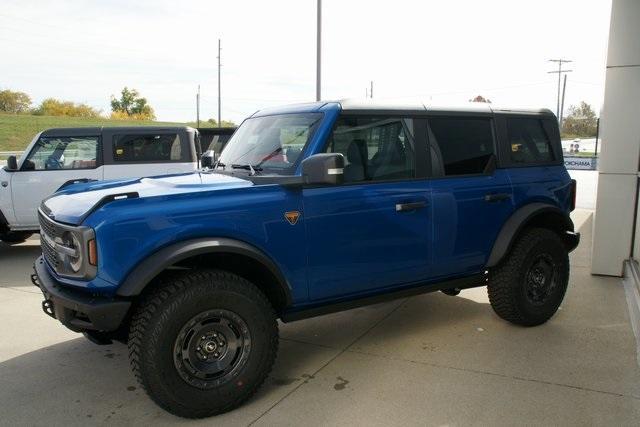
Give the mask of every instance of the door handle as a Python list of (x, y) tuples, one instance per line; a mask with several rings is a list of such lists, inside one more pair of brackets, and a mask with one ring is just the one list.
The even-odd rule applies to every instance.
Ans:
[(494, 202), (498, 202), (509, 199), (511, 197), (510, 194), (506, 193), (494, 193), (492, 194), (486, 194), (484, 198), (485, 201), (490, 203)]
[(396, 204), (396, 212), (404, 212), (417, 210), (425, 207), (426, 205), (426, 201), (418, 201), (420, 202), (402, 203)]

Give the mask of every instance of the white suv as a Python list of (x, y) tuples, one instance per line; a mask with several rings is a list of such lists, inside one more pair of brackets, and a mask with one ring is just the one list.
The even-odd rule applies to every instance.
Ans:
[(76, 182), (141, 177), (193, 171), (197, 169), (199, 152), (198, 133), (195, 129), (186, 127), (108, 127), (104, 128), (62, 128), (45, 130), (35, 137), (19, 160), (12, 156), (7, 161), (7, 166), (0, 170), (0, 239), (6, 243), (20, 243), (39, 230), (37, 210), (42, 200), (55, 192), (61, 187)]

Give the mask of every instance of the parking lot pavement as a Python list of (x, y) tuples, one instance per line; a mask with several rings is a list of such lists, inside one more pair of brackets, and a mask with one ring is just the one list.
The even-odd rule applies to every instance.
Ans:
[[(640, 417), (640, 371), (636, 359), (635, 341), (629, 320), (623, 287), (619, 279), (596, 277), (589, 275), (590, 216), (578, 213), (583, 233), (582, 244), (572, 256), (571, 284), (561, 310), (548, 324), (535, 328), (519, 328), (499, 320), (490, 309), (484, 288), (465, 291), (458, 297), (448, 297), (438, 292), (288, 324), (281, 324), (280, 353), (273, 372), (257, 395), (239, 409), (213, 419), (187, 422), (191, 425), (333, 425), (337, 424), (378, 425), (512, 425), (516, 424), (635, 425)], [(157, 408), (139, 388), (129, 370), (125, 345), (97, 346), (68, 331), (41, 313), (39, 291), (27, 281), (31, 263), (38, 252), (35, 240), (13, 248), (0, 247), (0, 401), (1, 424), (14, 425), (148, 424), (167, 425), (188, 423)]]

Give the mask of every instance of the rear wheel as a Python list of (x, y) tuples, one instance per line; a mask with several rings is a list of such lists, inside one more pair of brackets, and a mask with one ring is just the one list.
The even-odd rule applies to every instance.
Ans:
[(556, 233), (548, 229), (534, 228), (525, 231), (516, 242), (502, 264), (490, 271), (488, 287), (488, 294), (492, 307), (498, 316), (513, 323), (525, 326), (534, 326), (544, 323), (555, 314), (563, 299), (567, 288), (569, 276), (569, 258), (565, 245)]
[(131, 364), (137, 379), (152, 399), (163, 408), (176, 415), (189, 418), (202, 418), (229, 411), (248, 399), (261, 385), (270, 371), (277, 353), (278, 333), (274, 311), (266, 297), (252, 284), (244, 279), (227, 272), (209, 270), (186, 272), (161, 285), (146, 298), (133, 317), (129, 337), (129, 351)]
[(5, 243), (10, 244), (16, 244), (23, 243), (27, 239), (34, 233), (28, 232), (15, 232), (9, 231), (3, 234), (0, 234), (0, 240)]

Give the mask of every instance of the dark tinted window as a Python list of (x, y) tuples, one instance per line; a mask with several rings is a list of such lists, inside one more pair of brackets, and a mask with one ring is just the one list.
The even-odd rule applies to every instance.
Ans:
[(490, 119), (474, 118), (455, 118), (435, 118), (429, 119), (430, 131), (430, 141), (438, 161), (434, 162), (434, 170), (439, 164), (443, 170), (442, 173), (447, 176), (454, 175), (477, 174), (483, 173), (494, 153), (492, 130)]
[(175, 134), (123, 134), (114, 136), (113, 155), (115, 162), (176, 162), (183, 161), (183, 158), (187, 157), (187, 153), (183, 153), (179, 136)]
[(413, 141), (409, 132), (412, 125), (412, 119), (407, 119), (380, 117), (341, 117), (337, 123), (326, 152), (342, 153), (345, 157), (344, 182), (377, 181), (413, 178), (415, 174), (415, 167)]
[(546, 163), (554, 160), (554, 156), (549, 139), (543, 127), (541, 120), (524, 118), (507, 118), (507, 126), (510, 149), (510, 157), (512, 162), (517, 163)]

